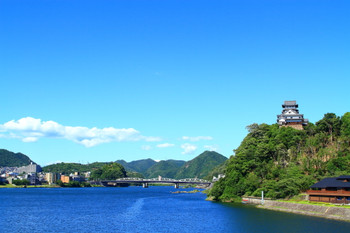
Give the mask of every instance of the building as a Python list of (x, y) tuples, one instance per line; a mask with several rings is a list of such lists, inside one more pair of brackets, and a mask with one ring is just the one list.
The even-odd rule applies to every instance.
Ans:
[(72, 175), (71, 174), (70, 178), (72, 181), (83, 182), (87, 181), (86, 180), (85, 177), (78, 175), (74, 175), (76, 174)]
[(42, 171), (42, 168), (38, 165), (34, 163), (30, 162), (32, 163), (26, 166), (23, 166), (16, 169), (16, 172), (20, 174), (25, 173), (38, 173)]
[(221, 179), (221, 178), (225, 178), (225, 175), (223, 174), (218, 174), (218, 177), (213, 176), (213, 177), (212, 181), (215, 182)]
[(69, 183), (70, 181), (70, 176), (65, 175), (61, 175), (61, 181), (64, 183)]
[(41, 185), (41, 181), (40, 183), (39, 178), (36, 173), (32, 173), (30, 174), (26, 174), (26, 177), (25, 177), (29, 182), (30, 185)]
[(283, 126), (292, 127), (299, 130), (303, 130), (303, 126), (307, 125), (308, 123), (308, 119), (304, 119), (304, 118), (303, 114), (300, 114), (298, 108), (298, 104), (294, 101), (284, 101), (284, 104), (282, 105), (283, 111), (282, 109), (282, 114), (278, 115), (277, 116), (277, 122), (280, 127), (285, 127)]
[(45, 179), (48, 183), (50, 185), (56, 183), (59, 178), (59, 174), (55, 173), (52, 173), (50, 172), (45, 174)]
[(324, 202), (334, 203), (349, 204), (350, 202), (350, 176), (338, 176), (340, 177), (326, 178), (315, 184), (310, 187), (311, 189), (307, 191), (307, 192), (309, 196), (309, 201)]

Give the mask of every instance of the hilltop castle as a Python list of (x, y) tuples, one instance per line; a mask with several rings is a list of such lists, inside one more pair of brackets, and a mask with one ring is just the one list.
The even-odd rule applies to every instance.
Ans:
[(282, 114), (278, 115), (277, 116), (277, 122), (280, 127), (291, 127), (299, 130), (303, 130), (303, 126), (307, 125), (308, 123), (308, 119), (304, 119), (304, 118), (303, 114), (299, 114), (298, 105), (297, 103), (296, 105), (296, 101), (284, 101), (284, 104), (282, 105), (283, 111), (282, 109)]

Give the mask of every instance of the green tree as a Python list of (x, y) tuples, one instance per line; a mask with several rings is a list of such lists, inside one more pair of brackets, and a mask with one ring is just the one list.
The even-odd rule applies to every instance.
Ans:
[(336, 114), (332, 113), (328, 113), (324, 115), (323, 119), (317, 122), (316, 123), (317, 130), (320, 132), (324, 132), (329, 134), (331, 138), (331, 141), (333, 141), (333, 137), (335, 136), (339, 136), (340, 134), (341, 125), (341, 121), (340, 117), (336, 116)]
[(347, 138), (348, 139), (350, 139), (350, 112), (348, 112), (344, 114), (341, 119), (342, 123), (341, 128), (341, 135)]
[(215, 183), (213, 188), (208, 194), (216, 200), (232, 200), (243, 195), (261, 196), (261, 191), (265, 192), (267, 197), (274, 198), (285, 198), (299, 193), (306, 190), (315, 182), (326, 176), (332, 176), (349, 174), (350, 160), (350, 113), (346, 113), (342, 118), (338, 117), (333, 113), (328, 113), (315, 125), (311, 123), (303, 130), (299, 130), (289, 127), (280, 127), (276, 124), (271, 125), (263, 124), (254, 124), (247, 126), (248, 134), (243, 140), (238, 148), (234, 150), (235, 154), (224, 164), (225, 178)]
[(17, 179), (18, 180), (13, 180), (13, 182), (12, 183), (16, 185), (29, 185), (30, 184), (29, 180), (25, 179), (21, 180)]
[(124, 177), (126, 177), (126, 172), (124, 168), (121, 164), (117, 163), (111, 163), (105, 165), (101, 168), (97, 169), (91, 173), (91, 179), (96, 180), (112, 180)]

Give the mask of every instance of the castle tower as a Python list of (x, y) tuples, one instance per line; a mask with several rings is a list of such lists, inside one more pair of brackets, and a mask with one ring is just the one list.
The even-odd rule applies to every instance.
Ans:
[(297, 103), (296, 105), (296, 101), (284, 101), (284, 104), (282, 105), (283, 111), (282, 109), (282, 114), (278, 115), (277, 116), (277, 122), (280, 127), (285, 127), (283, 126), (292, 127), (299, 130), (303, 130), (303, 126), (307, 125), (308, 123), (308, 119), (304, 119), (304, 118), (303, 114), (299, 114), (298, 105)]

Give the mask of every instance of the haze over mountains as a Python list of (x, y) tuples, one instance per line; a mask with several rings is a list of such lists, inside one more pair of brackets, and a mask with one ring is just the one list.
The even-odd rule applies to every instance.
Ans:
[[(214, 151), (205, 151), (190, 161), (176, 160), (164, 160), (157, 162), (151, 158), (127, 162), (123, 160), (119, 160), (115, 161), (123, 166), (128, 173), (129, 176), (142, 176), (146, 178), (155, 178), (159, 176), (170, 178), (182, 179), (183, 178), (204, 178), (216, 167), (224, 163), (228, 159), (224, 156)], [(62, 163), (54, 164), (43, 167), (43, 172), (52, 172), (68, 174), (77, 171), (82, 172), (91, 171), (99, 168), (108, 163), (106, 162), (96, 162), (88, 164), (70, 163)], [(20, 153), (15, 153), (5, 150), (0, 150), (0, 167), (10, 166), (15, 167), (27, 165), (33, 161), (27, 156)]]

